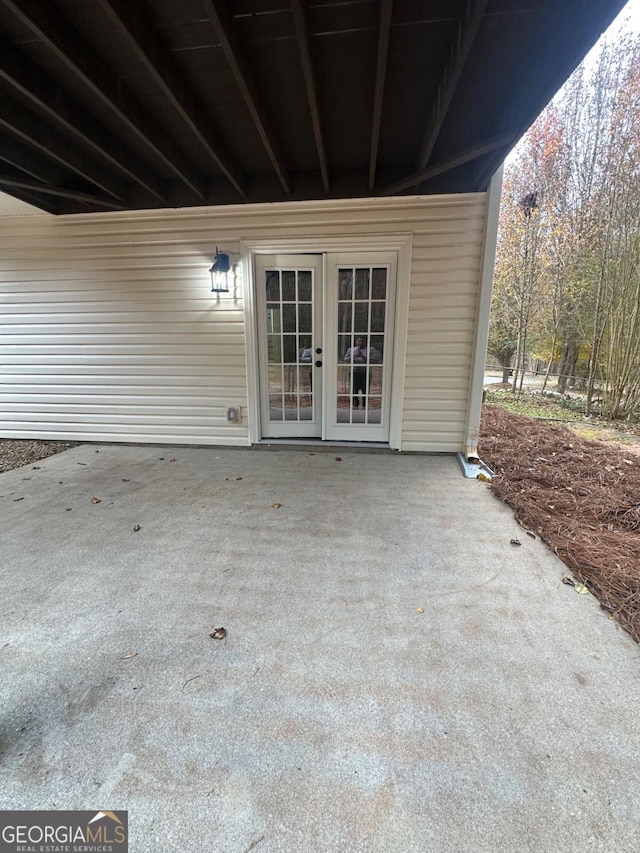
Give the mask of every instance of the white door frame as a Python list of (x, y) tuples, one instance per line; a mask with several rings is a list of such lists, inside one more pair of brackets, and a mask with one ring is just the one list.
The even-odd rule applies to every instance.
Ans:
[(254, 274), (254, 256), (258, 254), (325, 254), (336, 252), (397, 251), (398, 257), (395, 311), (389, 445), (392, 449), (401, 450), (409, 299), (411, 259), (412, 255), (412, 235), (404, 233), (334, 237), (289, 237), (241, 240), (241, 258), (243, 278), (248, 411), (248, 438), (252, 445), (262, 440), (261, 427), (259, 368), (258, 359), (258, 319), (256, 304), (256, 284)]

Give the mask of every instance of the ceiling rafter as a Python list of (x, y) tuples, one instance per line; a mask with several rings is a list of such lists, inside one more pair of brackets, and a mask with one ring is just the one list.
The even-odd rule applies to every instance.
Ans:
[(459, 81), (484, 15), (488, 4), (488, 0), (466, 0), (466, 13), (459, 25), (455, 39), (439, 85), (429, 122), (424, 135), (417, 164), (417, 170), (424, 169), (430, 160), (436, 142), (457, 88)]
[(140, 5), (129, 0), (99, 0), (101, 7), (126, 38), (184, 122), (199, 141), (222, 172), (242, 197), (246, 197), (245, 184), (246, 180), (208, 114), (208, 109), (191, 87), (171, 54), (154, 34), (151, 24), (145, 17)]
[(53, 185), (60, 185), (64, 179), (64, 169), (36, 151), (21, 143), (14, 138), (10, 138), (7, 134), (1, 134), (0, 139), (0, 164), (4, 163), (16, 168), (25, 174), (44, 184)]
[(374, 189), (378, 156), (378, 152), (381, 128), (387, 65), (393, 8), (393, 0), (381, 0), (380, 5), (378, 44), (376, 62), (376, 71), (374, 87), (374, 100), (369, 163), (369, 181), (368, 186), (370, 190)]
[(64, 167), (67, 171), (77, 175), (95, 185), (120, 201), (127, 201), (129, 197), (129, 187), (127, 183), (102, 167), (98, 162), (78, 146), (70, 142), (68, 138), (48, 125), (33, 114), (26, 111), (21, 104), (4, 94), (0, 114), (0, 125), (49, 158)]
[(381, 195), (392, 195), (402, 191), (412, 186), (416, 186), (432, 178), (445, 173), (488, 154), (500, 148), (506, 148), (514, 142), (518, 135), (515, 132), (494, 137), (481, 144), (470, 149), (457, 156), (449, 158), (412, 174), (401, 180), (382, 188)]
[[(329, 170), (324, 141), (322, 131), (315, 73), (311, 53), (311, 41), (306, 8), (301, 0), (292, 0), (292, 7), (299, 47), (314, 135), (324, 190), (328, 194), (330, 189)], [(388, 3), (393, 0), (383, 0)]]
[(138, 138), (156, 154), (170, 170), (200, 198), (204, 199), (203, 178), (186, 158), (167, 134), (145, 111), (134, 96), (124, 87), (116, 72), (93, 51), (88, 50), (80, 33), (49, 4), (43, 4), (38, 0), (0, 0), (9, 9), (75, 74), (77, 78), (120, 118)]
[(258, 91), (250, 68), (245, 57), (231, 17), (223, 0), (202, 0), (203, 9), (215, 32), (234, 77), (275, 172), (286, 195), (291, 195), (291, 183), (288, 169), (276, 136), (272, 128), (267, 109)]
[(116, 200), (63, 187), (58, 187), (45, 184), (38, 181), (0, 170), (0, 187), (15, 188), (72, 200), (104, 208), (116, 210), (127, 210), (127, 205)]
[(29, 191), (14, 187), (6, 188), (8, 194), (17, 199), (33, 206), (42, 211), (55, 215), (60, 214), (60, 205), (57, 200), (51, 197), (46, 197), (40, 194), (33, 193)]
[(164, 184), (148, 167), (145, 163), (125, 148), (124, 144), (48, 77), (38, 72), (31, 63), (7, 38), (0, 34), (0, 77), (60, 125), (73, 134), (103, 158), (116, 167), (132, 181), (136, 183), (160, 201), (165, 201), (166, 195)]

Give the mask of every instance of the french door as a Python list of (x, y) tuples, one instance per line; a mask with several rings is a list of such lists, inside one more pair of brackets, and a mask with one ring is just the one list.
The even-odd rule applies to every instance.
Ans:
[(262, 437), (267, 438), (320, 438), (330, 440), (388, 442), (389, 433), (396, 270), (396, 252), (367, 252), (297, 255), (256, 255), (256, 284)]

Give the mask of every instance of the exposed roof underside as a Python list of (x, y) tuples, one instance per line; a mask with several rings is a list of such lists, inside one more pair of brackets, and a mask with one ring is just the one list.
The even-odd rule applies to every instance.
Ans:
[(0, 190), (53, 213), (63, 213), (269, 201), (483, 190), (506, 154), (621, 8), (625, 0), (0, 0)]

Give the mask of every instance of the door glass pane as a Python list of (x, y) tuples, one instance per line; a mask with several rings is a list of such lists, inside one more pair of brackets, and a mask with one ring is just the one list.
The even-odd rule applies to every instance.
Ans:
[(280, 276), (278, 271), (268, 270), (270, 271), (266, 271), (266, 297), (267, 301), (273, 301), (280, 302)]
[(383, 302), (373, 302), (371, 305), (371, 332), (383, 332), (385, 327), (385, 314), (386, 304)]
[(312, 308), (311, 304), (300, 304), (298, 307), (298, 329), (299, 333), (303, 334), (307, 333), (308, 334), (312, 332)]
[(384, 360), (384, 335), (372, 335), (370, 339), (370, 344), (373, 350), (374, 355), (373, 362), (380, 363)]
[(312, 278), (311, 271), (303, 271), (298, 271), (298, 301), (312, 301)]
[(369, 328), (369, 302), (355, 302), (354, 332), (367, 334)]
[(281, 335), (268, 335), (268, 364), (279, 364), (282, 362)]
[(269, 303), (267, 305), (267, 333), (279, 333), (281, 330), (281, 309), (279, 304)]
[(386, 294), (387, 272), (386, 268), (374, 268), (372, 272), (372, 299), (377, 300), (386, 300)]
[(283, 323), (282, 330), (285, 332), (296, 332), (296, 304), (283, 304)]
[(351, 300), (353, 295), (353, 271), (350, 269), (339, 269), (339, 287), (338, 300)]
[(295, 335), (283, 335), (283, 362), (286, 364), (297, 364), (299, 348), (297, 346), (297, 340)]
[(367, 268), (358, 268), (356, 271), (356, 277), (355, 300), (369, 300), (369, 290), (370, 270)]
[(294, 270), (285, 270), (281, 272), (282, 280), (282, 302), (296, 302), (296, 275)]
[(352, 329), (352, 308), (353, 302), (338, 302), (338, 333), (350, 333)]

